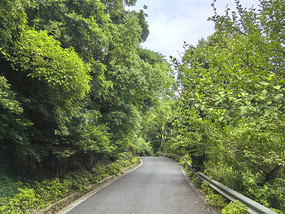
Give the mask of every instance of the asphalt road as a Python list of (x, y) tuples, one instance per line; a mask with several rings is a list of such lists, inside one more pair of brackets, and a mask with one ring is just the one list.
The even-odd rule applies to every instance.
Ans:
[(89, 197), (74, 208), (70, 207), (61, 213), (75, 214), (187, 214), (212, 214), (211, 210), (204, 201), (189, 184), (186, 179), (181, 170), (181, 166), (176, 162), (170, 159), (162, 157), (148, 157), (143, 159), (143, 165), (135, 170), (101, 189)]

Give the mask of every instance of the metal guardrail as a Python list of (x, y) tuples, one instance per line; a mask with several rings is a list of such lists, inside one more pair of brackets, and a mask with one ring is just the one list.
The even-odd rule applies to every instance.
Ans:
[[(266, 207), (241, 194), (218, 182), (209, 178), (209, 177), (201, 172), (197, 172), (185, 159), (183, 159), (190, 170), (197, 174), (200, 178), (202, 180), (207, 183), (214, 189), (222, 195), (228, 199), (234, 202), (237, 200), (246, 205), (248, 213), (253, 214), (277, 214), (277, 213)], [(182, 159), (181, 156), (174, 154), (169, 154), (170, 156)]]

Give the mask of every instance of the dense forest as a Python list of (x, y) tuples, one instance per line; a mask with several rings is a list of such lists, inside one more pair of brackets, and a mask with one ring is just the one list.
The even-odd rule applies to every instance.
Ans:
[(27, 213), (45, 207), (47, 203), (68, 195), (67, 189), (84, 188), (84, 182), (95, 182), (105, 174), (105, 169), (113, 172), (130, 162), (137, 155), (151, 155), (159, 152), (179, 154), (186, 157), (196, 169), (201, 171), (258, 202), (281, 213), (285, 211), (285, 122), (284, 118), (285, 68), (285, 5), (283, 0), (261, 0), (258, 8), (245, 9), (237, 0), (235, 9), (226, 9), (224, 14), (218, 14), (214, 1), (212, 5), (214, 14), (209, 20), (215, 23), (215, 32), (206, 39), (201, 39), (196, 46), (185, 43), (181, 59), (172, 58), (173, 64), (168, 63), (162, 54), (141, 47), (149, 35), (146, 10), (132, 11), (126, 8), (135, 4), (137, 0), (0, 0), (0, 181), (0, 213)]
[(285, 6), (284, 1), (276, 0), (261, 0), (259, 8), (246, 9), (237, 1), (234, 10), (227, 8), (224, 14), (218, 14), (215, 4), (213, 2), (214, 15), (208, 19), (215, 23), (215, 33), (206, 39), (201, 39), (196, 46), (184, 43), (184, 52), (182, 60), (173, 59), (178, 72), (180, 88), (180, 97), (176, 102), (172, 117), (164, 125), (165, 134), (161, 146), (163, 150), (183, 155), (187, 155), (195, 168), (204, 172), (211, 177), (266, 206), (285, 211), (285, 120), (284, 116), (285, 100)]
[[(144, 119), (149, 112), (160, 107), (164, 101), (168, 102), (174, 96), (175, 84), (173, 73), (170, 65), (161, 54), (141, 47), (149, 33), (145, 10), (129, 11), (127, 7), (136, 4), (133, 0), (1, 0), (0, 5), (0, 153), (0, 212), (9, 213), (33, 212), (31, 210), (41, 208), (43, 204), (65, 195), (68, 188), (72, 189), (71, 181), (80, 189), (84, 180), (77, 175), (67, 182), (59, 183), (70, 173), (85, 170), (96, 174), (96, 178), (88, 178), (90, 182), (97, 182), (97, 173), (104, 168), (106, 164), (114, 163), (106, 171), (116, 172), (136, 155), (151, 155), (150, 143), (143, 139)], [(33, 183), (34, 180), (41, 181), (52, 179), (47, 183)], [(50, 194), (52, 187), (56, 195)], [(106, 173), (100, 172), (103, 177)]]
[(81, 0), (75, 1), (71, 0), (61, 1), (56, 0), (38, 1), (5, 0), (1, 2), (1, 94), (0, 101), (1, 113), (0, 134), (1, 151), (0, 155), (2, 166), (7, 169), (17, 169), (17, 173), (33, 173), (33, 171), (44, 170), (48, 174), (57, 176), (66, 171), (82, 167), (91, 168), (100, 158), (116, 159), (118, 154), (128, 151), (140, 153), (139, 149), (148, 149), (140, 137), (142, 118), (149, 110), (154, 108), (166, 97), (171, 94), (170, 89), (174, 82), (170, 66), (161, 54), (140, 47), (140, 43), (146, 40), (149, 33), (144, 11), (137, 12), (124, 10), (125, 6), (134, 4), (134, 1), (110, 0), (95, 1)]

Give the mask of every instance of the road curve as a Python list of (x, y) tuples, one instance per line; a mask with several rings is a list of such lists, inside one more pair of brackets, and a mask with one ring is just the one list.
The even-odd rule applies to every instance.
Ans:
[(105, 187), (101, 189), (75, 207), (66, 211), (60, 213), (77, 214), (212, 214), (211, 210), (189, 184), (186, 179), (181, 170), (181, 166), (176, 162), (168, 158), (160, 157), (147, 157), (142, 159), (144, 163), (142, 166)]

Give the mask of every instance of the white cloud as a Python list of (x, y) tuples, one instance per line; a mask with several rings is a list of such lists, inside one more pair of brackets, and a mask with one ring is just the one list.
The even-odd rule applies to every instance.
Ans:
[[(184, 41), (190, 44), (196, 45), (199, 39), (208, 37), (210, 35), (214, 32), (214, 24), (206, 20), (208, 17), (213, 15), (213, 10), (211, 6), (212, 0), (175, 0), (177, 1), (169, 0), (138, 0), (136, 10), (142, 9), (143, 5), (149, 6), (146, 12), (149, 16), (148, 21), (150, 29), (150, 34), (147, 40), (142, 46), (161, 53), (167, 57), (171, 56), (179, 57), (177, 52), (182, 50), (182, 46)], [(217, 0), (216, 5), (219, 13), (223, 13), (227, 4), (232, 8), (235, 8), (234, 0)], [(253, 5), (253, 4), (258, 5), (259, 0), (241, 0), (242, 6), (249, 7)]]
[(173, 19), (169, 20), (166, 15), (161, 15), (153, 19), (149, 22), (151, 34), (146, 42), (143, 46), (156, 51), (161, 51), (167, 58), (170, 55), (178, 57), (177, 51), (182, 51), (182, 46), (184, 41), (191, 44), (196, 44), (201, 37), (205, 37), (209, 35), (213, 32), (213, 24), (209, 23), (205, 23), (199, 19), (193, 16), (192, 18), (186, 17), (182, 17), (180, 16)]

